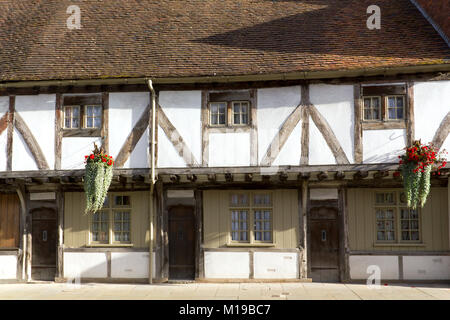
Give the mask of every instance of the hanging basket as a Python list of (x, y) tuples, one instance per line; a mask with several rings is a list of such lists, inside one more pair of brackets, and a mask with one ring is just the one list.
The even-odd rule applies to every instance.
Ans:
[(438, 170), (432, 174), (440, 175), (439, 169), (446, 166), (446, 161), (443, 155), (446, 151), (438, 152), (432, 144), (424, 145), (419, 141), (414, 141), (413, 145), (405, 149), (406, 151), (404, 155), (400, 156), (399, 167), (399, 172), (402, 175), (405, 194), (407, 202), (407, 206), (413, 209), (424, 206), (430, 191), (430, 181), (433, 169)]
[(85, 156), (85, 167), (84, 188), (86, 196), (86, 204), (85, 213), (94, 213), (101, 209), (105, 200), (110, 185), (112, 180), (113, 172), (113, 166), (114, 162), (111, 156), (104, 154), (103, 150), (99, 150), (94, 143), (95, 148), (92, 154)]

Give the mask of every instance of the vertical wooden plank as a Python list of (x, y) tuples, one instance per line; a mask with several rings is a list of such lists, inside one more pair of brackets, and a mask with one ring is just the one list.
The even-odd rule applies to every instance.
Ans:
[(251, 119), (250, 146), (251, 147), (250, 154), (250, 165), (253, 166), (257, 166), (258, 164), (258, 137), (257, 114), (257, 91), (256, 89), (252, 89), (251, 91), (250, 89)]
[(195, 278), (204, 278), (204, 267), (203, 269), (204, 264), (203, 253), (201, 248), (202, 246), (202, 232), (203, 228), (202, 223), (202, 190), (195, 190), (194, 194), (195, 198), (195, 223), (196, 233), (195, 242), (196, 240), (195, 249)]
[(201, 102), (201, 120), (202, 148), (202, 158), (201, 162), (203, 167), (207, 167), (209, 162), (209, 134), (207, 126), (208, 126), (208, 110), (207, 106), (209, 97), (209, 93), (206, 91), (202, 91)]
[(64, 274), (63, 269), (63, 250), (64, 240), (63, 236), (64, 226), (64, 198), (63, 193), (61, 188), (57, 191), (56, 198), (57, 209), (58, 223), (58, 235), (57, 258), (57, 265), (56, 278), (62, 279)]
[(62, 146), (62, 125), (64, 120), (63, 113), (62, 108), (63, 110), (63, 98), (62, 94), (58, 93), (56, 94), (55, 111), (55, 161), (54, 166), (55, 170), (60, 170), (61, 168)]
[(102, 92), (102, 125), (101, 130), (102, 146), (106, 153), (109, 153), (109, 93), (107, 92)]
[(415, 126), (414, 105), (414, 82), (410, 81), (407, 83), (406, 112), (406, 128), (407, 142), (408, 146), (411, 146), (415, 138)]
[(302, 234), (303, 236), (303, 247), (306, 252), (303, 256), (302, 275), (303, 278), (308, 278), (311, 269), (311, 265), (309, 257), (310, 255), (310, 245), (308, 240), (309, 236), (308, 229), (308, 213), (307, 215), (308, 207), (308, 200), (309, 196), (308, 191), (308, 181), (303, 179), (302, 184), (302, 204), (303, 226)]
[(301, 129), (302, 127), (301, 136), (301, 154), (300, 165), (308, 165), (309, 163), (309, 131), (310, 133), (309, 126), (309, 122), (310, 118), (309, 116), (308, 107), (306, 106), (302, 106), (302, 114), (301, 118), (302, 120)]
[(362, 132), (362, 128), (361, 124), (362, 118), (361, 93), (361, 84), (355, 84), (354, 87), (354, 163), (362, 163), (363, 159), (363, 153)]
[(7, 134), (7, 171), (11, 171), (12, 170), (12, 166), (13, 144), (14, 123), (15, 115), (15, 96), (10, 96), (9, 99), (8, 123)]

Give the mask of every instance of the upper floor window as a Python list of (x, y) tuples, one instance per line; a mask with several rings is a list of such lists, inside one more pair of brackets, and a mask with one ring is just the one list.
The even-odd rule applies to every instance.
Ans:
[(64, 96), (64, 103), (62, 108), (63, 116), (63, 122), (62, 127), (64, 136), (100, 136), (103, 122), (103, 116), (102, 95), (77, 95), (75, 96)]
[(404, 85), (396, 85), (394, 86), (363, 86), (362, 103), (363, 112), (362, 113), (363, 121), (369, 122), (405, 121), (406, 117), (405, 107), (406, 97), (406, 89)]
[(247, 126), (251, 124), (251, 104), (250, 93), (247, 91), (213, 92), (209, 92), (208, 107), (209, 121), (208, 125), (214, 127), (219, 126), (223, 127), (240, 126)]
[(404, 192), (390, 191), (388, 192), (375, 192), (375, 210), (376, 232), (376, 238), (377, 242), (389, 242), (393, 243), (412, 242), (418, 242), (421, 240), (420, 219), (420, 213), (418, 209), (414, 210), (407, 207)]

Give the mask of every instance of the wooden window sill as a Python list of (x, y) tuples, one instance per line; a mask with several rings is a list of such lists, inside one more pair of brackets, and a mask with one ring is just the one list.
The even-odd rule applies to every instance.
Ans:
[(362, 129), (365, 130), (373, 130), (394, 129), (406, 129), (406, 124), (405, 120), (398, 121), (392, 120), (388, 120), (390, 121), (379, 121), (375, 122), (363, 121), (362, 124)]
[(101, 137), (101, 128), (87, 129), (89, 128), (79, 129), (64, 129), (63, 127), (62, 132), (62, 136), (65, 137)]
[(87, 247), (85, 248), (91, 248), (89, 247), (96, 248), (103, 247), (107, 248), (114, 247), (132, 247), (135, 245), (131, 244), (90, 244), (85, 246)]
[(376, 247), (424, 247), (427, 245), (424, 243), (374, 243), (373, 246)]
[(225, 246), (229, 247), (274, 247), (277, 245), (274, 243), (230, 243)]

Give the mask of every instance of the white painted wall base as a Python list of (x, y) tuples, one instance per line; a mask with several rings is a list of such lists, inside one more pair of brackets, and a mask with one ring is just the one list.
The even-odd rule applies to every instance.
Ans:
[(254, 252), (254, 279), (294, 279), (298, 277), (298, 264), (297, 253), (277, 252)]
[(372, 265), (378, 266), (381, 271), (381, 279), (386, 280), (399, 280), (399, 273), (398, 256), (379, 256), (359, 255), (349, 256), (350, 278), (354, 280), (359, 280), (366, 279), (371, 275), (367, 272), (367, 268)]
[(446, 280), (450, 279), (450, 256), (403, 256), (403, 271), (405, 279), (418, 280)]
[(64, 252), (64, 278), (75, 278), (79, 277), (84, 278), (107, 278), (107, 257), (106, 253), (102, 252)]
[(381, 278), (384, 280), (403, 280), (407, 281), (416, 280), (450, 280), (450, 256), (403, 256), (403, 279), (400, 279), (399, 260), (399, 256), (379, 256), (355, 255), (349, 257), (350, 277), (353, 280), (365, 280), (371, 275), (367, 273), (367, 267), (370, 265), (375, 265), (380, 267), (381, 271)]
[[(143, 252), (111, 252), (111, 278), (148, 278), (149, 270), (149, 253)], [(155, 269), (155, 253), (153, 253), (153, 270), (152, 275), (154, 279), (156, 272)]]
[(17, 279), (17, 256), (15, 255), (0, 255), (0, 279), (4, 280), (5, 279)]
[(204, 252), (204, 258), (205, 278), (217, 278), (221, 279), (226, 278), (249, 278), (250, 272), (249, 263), (250, 261), (248, 252)]
[[(205, 278), (228, 279), (248, 279), (250, 276), (250, 252), (213, 252), (209, 251), (204, 254), (205, 274)], [(296, 279), (298, 276), (298, 262), (297, 253), (293, 252), (254, 252), (253, 259), (253, 271), (254, 279)]]

